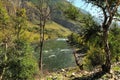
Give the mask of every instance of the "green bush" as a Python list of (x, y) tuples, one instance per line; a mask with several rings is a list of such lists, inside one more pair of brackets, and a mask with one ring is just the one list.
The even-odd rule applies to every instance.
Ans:
[(112, 54), (111, 55), (112, 62), (114, 62), (117, 61), (115, 62), (119, 61), (120, 56), (119, 58), (120, 54), (120, 28), (116, 27), (112, 28), (111, 28), (109, 36), (109, 41), (110, 49)]
[(27, 55), (22, 58), (15, 59), (10, 61), (9, 64), (9, 65), (6, 69), (4, 76), (4, 80), (33, 80), (34, 78), (34, 74), (38, 73), (37, 72), (37, 64), (35, 60), (32, 56), (33, 55)]
[(18, 40), (13, 43), (17, 44), (17, 47), (16, 45), (15, 49), (11, 47), (8, 51), (8, 55), (7, 56), (8, 58), (7, 63), (7, 67), (5, 68), (5, 72), (3, 76), (3, 79), (6, 80), (34, 80), (34, 77), (36, 73), (37, 75), (38, 67), (37, 60), (35, 58), (32, 52), (33, 52), (31, 46), (30, 48), (30, 44), (29, 44), (24, 40)]
[(29, 80), (34, 78), (34, 74), (38, 71), (37, 65), (38, 66), (36, 61), (34, 57), (32, 57), (34, 56), (29, 54), (25, 56), (24, 56), (22, 60), (20, 62), (21, 69), (20, 73), (20, 77), (23, 79), (29, 79)]
[(100, 48), (97, 48), (91, 47), (90, 48), (86, 54), (88, 55), (84, 57), (84, 63), (86, 68), (90, 70), (94, 68), (95, 67), (99, 66), (103, 64), (105, 60), (104, 55), (105, 57), (104, 52), (105, 51)]
[(67, 18), (69, 18), (73, 20), (77, 20), (75, 19), (79, 16), (80, 12), (79, 9), (70, 4), (68, 8), (64, 11), (64, 15), (65, 14)]

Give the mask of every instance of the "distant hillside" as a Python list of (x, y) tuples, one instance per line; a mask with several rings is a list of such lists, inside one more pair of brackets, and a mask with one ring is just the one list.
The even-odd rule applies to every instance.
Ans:
[[(81, 24), (77, 22), (66, 17), (64, 13), (64, 10), (68, 8), (70, 4), (70, 3), (66, 1), (68, 0), (50, 0), (49, 5), (49, 6), (51, 10), (54, 9), (52, 13), (51, 14), (51, 20), (46, 23), (46, 28), (45, 33), (46, 39), (53, 38), (61, 37), (65, 37), (69, 35), (72, 32), (79, 32), (80, 30)], [(28, 18), (28, 22), (29, 28), (24, 34), (28, 36), (28, 37), (32, 35), (32, 40), (38, 40), (39, 38), (39, 33), (34, 33), (34, 29), (37, 29), (38, 27), (37, 25), (39, 21), (39, 12), (34, 3), (38, 1), (36, 0), (4, 0), (3, 2), (6, 9), (7, 9), (8, 13), (11, 17), (15, 16), (16, 14), (17, 9), (21, 8), (25, 8), (26, 10), (26, 14)], [(84, 13), (83, 13), (79, 11), (79, 12), (81, 16), (85, 16)]]
[[(67, 19), (64, 13), (65, 10), (68, 9), (71, 4), (71, 3), (66, 0), (48, 0), (49, 2), (48, 1), (51, 11), (52, 9), (51, 17), (52, 21), (53, 21), (59, 24), (64, 27), (69, 29), (70, 31), (75, 32), (79, 32), (82, 25), (83, 24), (78, 23), (80, 24), (76, 23), (77, 21), (72, 20), (68, 18)], [(88, 14), (88, 13), (80, 9), (78, 9), (81, 17), (78, 18), (83, 18), (84, 16)], [(33, 3), (37, 3), (38, 0), (29, 0), (32, 1)], [(72, 6), (74, 6), (73, 4)]]

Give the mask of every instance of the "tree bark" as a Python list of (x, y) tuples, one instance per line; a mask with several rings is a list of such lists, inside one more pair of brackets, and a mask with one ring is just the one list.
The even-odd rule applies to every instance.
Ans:
[(43, 73), (42, 68), (42, 56), (43, 46), (44, 38), (43, 40), (44, 36), (43, 37), (44, 33), (43, 28), (41, 21), (40, 23), (40, 50), (39, 63), (39, 67), (41, 75), (42, 75), (42, 71)]
[(78, 66), (80, 70), (83, 70), (83, 64), (79, 63), (79, 61), (76, 54), (76, 51), (73, 52), (76, 64)]
[(104, 65), (102, 65), (102, 70), (105, 72), (110, 72), (111, 66), (111, 57), (110, 56), (111, 54), (108, 42), (108, 29), (109, 28), (105, 27), (103, 29), (103, 35), (104, 45), (104, 49), (106, 54), (105, 55), (106, 60)]
[(43, 71), (42, 70), (43, 65), (42, 67), (42, 57), (43, 55), (42, 54), (44, 41), (44, 28), (45, 26), (44, 25), (42, 26), (40, 32), (41, 30), (40, 35), (40, 51), (39, 64), (39, 68), (42, 74)]
[[(44, 30), (46, 21), (48, 19), (50, 12), (46, 12), (48, 11), (48, 5), (46, 1), (47, 0), (39, 0), (39, 2), (38, 9), (40, 14), (39, 19), (40, 17), (40, 21), (39, 24), (40, 22), (39, 26), (40, 30), (39, 29), (40, 35), (40, 43), (39, 41), (40, 45), (39, 48), (40, 46), (39, 50), (40, 48), (40, 52), (39, 55), (40, 53), (39, 58), (39, 70), (41, 74), (42, 77), (43, 71), (43, 61), (42, 56), (43, 58), (43, 53), (44, 39), (44, 32), (45, 28)], [(45, 4), (46, 4), (46, 5), (45, 6)]]
[(42, 72), (42, 54), (43, 46), (43, 42), (40, 42), (40, 51), (39, 64), (39, 68), (42, 75), (43, 70)]
[(42, 48), (43, 44), (40, 40), (40, 52), (39, 63), (39, 67), (41, 74), (42, 72)]

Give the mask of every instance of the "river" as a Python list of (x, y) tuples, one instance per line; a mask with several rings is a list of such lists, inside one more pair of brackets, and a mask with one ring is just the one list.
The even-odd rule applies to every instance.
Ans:
[[(66, 42), (67, 39), (63, 38), (58, 38), (56, 39), (45, 41), (44, 45), (43, 56), (43, 66), (44, 70), (54, 71), (64, 68), (71, 67), (75, 65), (74, 57), (72, 53), (73, 52), (71, 48), (70, 47)], [(36, 54), (37, 58), (39, 55), (37, 52)]]

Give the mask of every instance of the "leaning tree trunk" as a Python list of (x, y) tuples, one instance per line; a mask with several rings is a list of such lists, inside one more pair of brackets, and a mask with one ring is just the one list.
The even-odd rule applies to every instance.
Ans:
[(106, 54), (105, 55), (106, 60), (104, 65), (102, 66), (102, 70), (105, 72), (110, 72), (111, 66), (111, 62), (110, 58), (111, 60), (110, 56), (111, 54), (108, 41), (108, 28), (103, 28), (103, 35), (104, 45), (104, 49)]
[(79, 60), (76, 54), (76, 51), (73, 52), (76, 64), (79, 68), (81, 70), (83, 70), (83, 64), (79, 63)]

